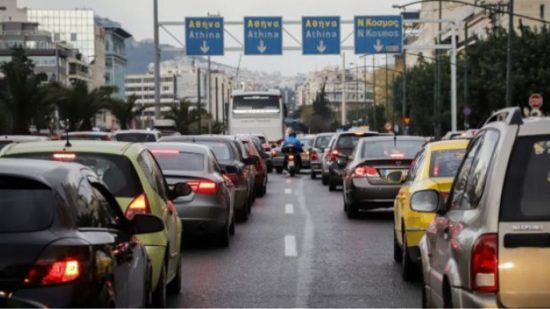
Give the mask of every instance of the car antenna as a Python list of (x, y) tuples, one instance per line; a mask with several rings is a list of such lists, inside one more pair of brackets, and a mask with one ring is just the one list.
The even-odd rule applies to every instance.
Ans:
[(66, 138), (66, 142), (65, 147), (72, 147), (72, 144), (70, 143), (69, 132), (69, 119), (66, 119), (66, 133), (65, 131)]

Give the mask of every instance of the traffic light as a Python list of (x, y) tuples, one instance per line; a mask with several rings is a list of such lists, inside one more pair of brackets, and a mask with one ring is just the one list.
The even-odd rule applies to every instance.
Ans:
[(406, 116), (403, 118), (403, 123), (406, 125), (410, 125), (412, 119), (410, 118), (412, 117)]

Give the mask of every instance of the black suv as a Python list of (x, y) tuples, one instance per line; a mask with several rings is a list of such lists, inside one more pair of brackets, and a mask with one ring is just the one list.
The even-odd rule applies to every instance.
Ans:
[(328, 161), (329, 177), (328, 181), (329, 187), (329, 191), (335, 191), (337, 186), (342, 184), (342, 175), (345, 168), (355, 147), (361, 138), (372, 136), (378, 136), (379, 132), (365, 131), (360, 130), (358, 131), (350, 131), (339, 133), (335, 137), (336, 139), (328, 153)]

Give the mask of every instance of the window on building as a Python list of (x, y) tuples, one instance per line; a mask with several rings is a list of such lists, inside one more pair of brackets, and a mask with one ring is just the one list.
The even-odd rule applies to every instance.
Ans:
[(545, 6), (546, 5), (542, 4), (540, 6), (540, 19), (545, 19)]
[(54, 34), (54, 41), (59, 41), (61, 40), (61, 36), (60, 33), (56, 32)]

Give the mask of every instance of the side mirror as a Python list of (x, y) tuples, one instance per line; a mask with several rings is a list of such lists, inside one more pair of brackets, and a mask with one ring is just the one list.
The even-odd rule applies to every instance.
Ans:
[(158, 217), (154, 215), (146, 214), (139, 214), (139, 213), (134, 215), (134, 216), (130, 223), (134, 230), (134, 234), (146, 234), (160, 232), (164, 230), (164, 224), (162, 220)]
[(431, 212), (429, 213), (435, 212), (439, 209), (442, 201), (441, 196), (439, 192), (435, 190), (422, 190), (424, 191), (419, 191), (413, 194), (411, 198), (411, 209), (418, 212)]
[(404, 179), (404, 175), (402, 171), (397, 170), (389, 173), (388, 174), (386, 177), (386, 179), (389, 183), (394, 184), (400, 184), (402, 183)]
[(170, 199), (174, 200), (180, 197), (182, 197), (189, 196), (192, 192), (192, 188), (186, 183), (181, 182), (183, 183), (176, 183), (170, 193)]
[(240, 172), (238, 167), (237, 167), (233, 165), (226, 165), (224, 169), (225, 173), (230, 174), (238, 174)]

